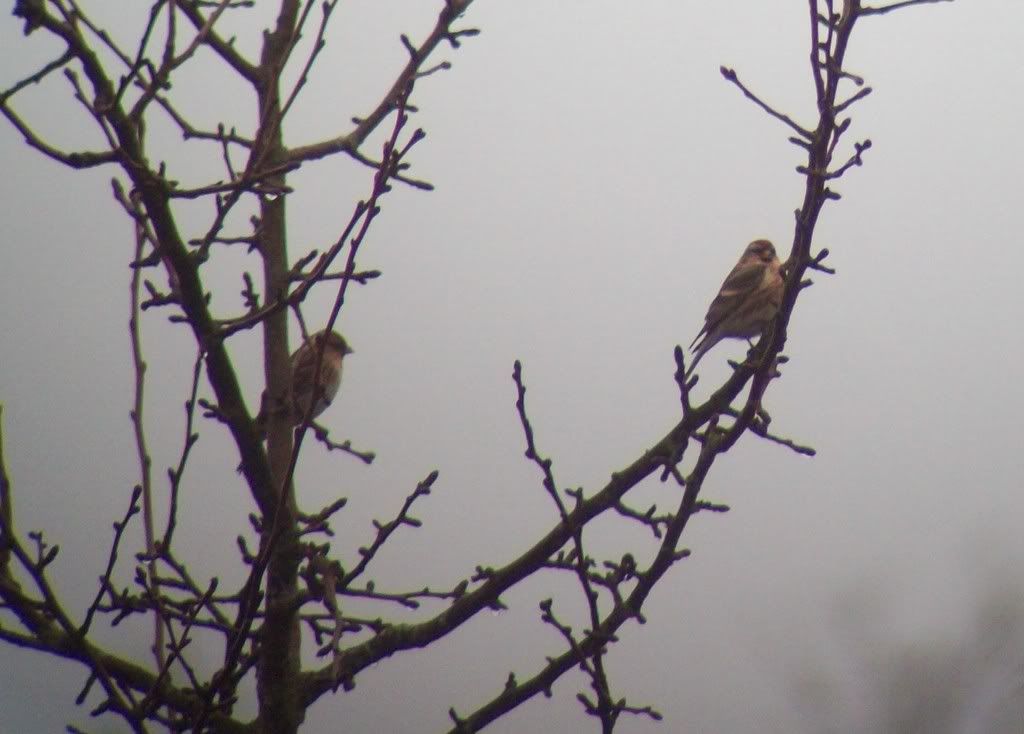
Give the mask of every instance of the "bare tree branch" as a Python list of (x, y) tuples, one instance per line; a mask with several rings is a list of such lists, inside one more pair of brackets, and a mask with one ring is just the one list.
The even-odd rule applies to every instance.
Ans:
[(223, 40), (213, 31), (209, 19), (202, 14), (199, 9), (203, 3), (198, 0), (176, 0), (174, 4), (177, 9), (184, 13), (195, 29), (201, 33), (203, 42), (212, 49), (237, 73), (252, 84), (256, 84), (259, 80), (257, 67), (242, 57), (233, 47), (230, 43)]
[(881, 15), (911, 6), (930, 4), (936, 4), (942, 2), (951, 2), (954, 0), (905, 0), (886, 6), (862, 6), (857, 9), (857, 14), (862, 16)]
[(738, 87), (745, 96), (770, 115), (784, 123), (802, 137), (809, 140), (813, 138), (813, 133), (800, 126), (788, 116), (779, 112), (763, 101), (746, 87), (739, 79), (735, 71), (722, 65), (720, 72), (724, 78)]
[[(368, 284), (379, 272), (357, 269), (357, 261), (394, 181), (426, 189), (430, 185), (410, 175), (406, 156), (425, 134), (407, 130), (414, 82), (451, 65), (431, 58), (445, 41), (454, 48), (478, 31), (454, 27), (473, 0), (443, 0), (430, 33), (419, 45), (400, 35), (408, 59), (372, 108), (347, 134), (309, 145), (287, 148), (281, 126), (320, 60), (336, 0), (327, 0), (315, 25), (315, 0), (282, 0), (257, 62), (247, 60), (221, 35), (226, 15), (250, 6), (245, 0), (153, 0), (135, 39), (124, 44), (88, 18), (77, 0), (17, 0), (14, 14), (64, 45), (64, 52), (0, 94), (0, 111), (31, 148), (74, 169), (117, 163), (124, 183), (114, 182), (114, 196), (134, 225), (129, 326), (136, 377), (132, 416), (140, 478), (128, 509), (117, 523), (97, 591), (79, 624), (61, 603), (48, 571), (60, 551), (40, 532), (18, 537), (0, 436), (0, 641), (83, 662), (88, 674), (78, 702), (100, 698), (93, 713), (114, 712), (138, 733), (150, 726), (176, 731), (297, 732), (308, 707), (329, 692), (353, 686), (359, 673), (403, 651), (432, 645), (487, 610), (503, 608), (502, 597), (524, 580), (545, 572), (577, 586), (586, 604), (578, 619), (550, 600), (541, 601), (541, 621), (557, 632), (556, 650), (524, 681), (509, 674), (500, 690), (466, 717), (451, 711), (455, 732), (478, 731), (579, 668), (590, 683), (576, 698), (608, 733), (624, 714), (661, 718), (653, 707), (633, 705), (613, 694), (605, 657), (626, 623), (644, 624), (643, 605), (671, 567), (690, 554), (680, 543), (691, 517), (702, 511), (724, 513), (729, 507), (699, 497), (717, 459), (749, 432), (805, 456), (815, 450), (773, 433), (763, 401), (785, 358), (788, 322), (811, 269), (830, 274), (825, 247), (811, 254), (816, 221), (825, 203), (840, 198), (829, 186), (860, 164), (871, 141), (847, 143), (851, 120), (838, 118), (872, 90), (843, 66), (856, 19), (934, 0), (915, 0), (865, 8), (856, 0), (809, 0), (812, 76), (818, 120), (807, 129), (748, 89), (730, 67), (720, 72), (763, 112), (784, 123), (807, 160), (798, 168), (806, 185), (784, 271), (786, 285), (778, 315), (730, 376), (698, 405), (693, 400), (696, 376), (687, 381), (683, 349), (673, 352), (681, 418), (600, 488), (559, 490), (551, 458), (541, 455), (527, 410), (522, 368), (517, 360), (512, 375), (527, 454), (554, 506), (551, 527), (520, 554), (496, 568), (468, 565), (469, 573), (447, 584), (378, 589), (369, 571), (400, 528), (421, 525), (412, 508), (435, 487), (437, 471), (428, 473), (388, 521), (373, 520), (374, 534), (347, 570), (314, 535), (334, 537), (331, 521), (348, 503), (338, 496), (310, 516), (300, 510), (292, 483), (308, 429), (326, 447), (371, 463), (374, 454), (334, 440), (311, 419), (325, 387), (317, 384), (302, 420), (267, 409), (265, 445), (249, 413), (225, 343), (232, 335), (261, 325), (266, 401), (293, 398), (288, 329), (293, 313), (305, 341), (309, 336), (302, 306), (315, 286), (337, 285), (325, 330), (338, 324), (351, 283)], [(218, 576), (190, 569), (174, 550), (184, 473), (197, 437), (195, 406), (231, 431), (252, 500), (251, 531), (238, 537), (241, 564), (249, 566), (241, 585), (218, 594)], [(143, 417), (146, 364), (141, 333), (143, 310), (169, 305), (171, 322), (187, 324), (196, 342), (181, 450), (168, 471), (168, 518), (162, 537), (155, 538), (150, 454)], [(287, 248), (288, 174), (304, 163), (342, 152), (373, 171), (373, 184), (334, 241), (291, 262)], [(215, 131), (193, 123), (171, 80), (204, 47), (244, 81), (256, 98), (257, 118), (251, 138), (220, 122)], [(102, 152), (64, 152), (38, 135), (8, 104), (13, 95), (60, 70), (108, 147)], [(212, 142), (226, 173), (182, 186), (149, 159), (146, 121), (154, 116), (178, 128), (185, 140)], [(214, 245), (244, 244), (261, 261), (263, 281), (257, 286), (251, 265), (241, 270), (243, 314), (215, 313), (203, 276)], [(150, 670), (104, 651), (89, 638), (98, 623), (153, 619), (157, 659)], [(605, 559), (588, 556), (586, 525), (602, 515), (643, 528), (646, 546)], [(146, 548), (136, 555), (134, 584), (116, 589), (113, 571), (141, 497)], [(629, 492), (655, 478), (677, 485), (678, 507), (638, 509)], [(244, 725), (231, 716), (240, 684), (255, 678), (258, 716)], [(208, 202), (210, 217), (186, 235), (176, 214), (184, 199)], [(218, 669), (207, 672), (190, 644), (215, 640), (221, 656)], [(362, 151), (369, 136), (390, 118), (394, 123), (379, 156)], [(168, 284), (144, 278), (143, 268), (164, 268)], [(313, 650), (330, 661), (303, 668), (303, 654)], [(862, 88), (840, 101), (839, 84), (848, 80)], [(295, 52), (307, 31), (313, 38), (304, 60)], [(322, 341), (314, 356), (317, 376), (326, 355)], [(688, 474), (683, 459), (691, 449), (699, 454)], [(409, 609), (423, 610), (407, 623)], [(181, 13), (191, 27), (178, 28)]]
[(367, 116), (356, 121), (356, 127), (349, 133), (330, 140), (290, 149), (285, 156), (288, 161), (302, 162), (314, 160), (338, 153), (355, 154), (367, 138), (391, 112), (397, 109), (400, 100), (405, 91), (416, 78), (423, 63), (443, 41), (447, 41), (454, 47), (458, 46), (460, 36), (474, 35), (478, 32), (474, 30), (455, 31), (450, 27), (469, 7), (474, 0), (445, 0), (433, 30), (419, 47), (415, 47), (406, 40), (405, 46), (410, 58), (382, 99)]

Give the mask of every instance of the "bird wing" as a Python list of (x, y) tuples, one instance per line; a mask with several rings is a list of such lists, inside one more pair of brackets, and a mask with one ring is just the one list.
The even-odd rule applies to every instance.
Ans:
[(319, 375), (315, 374), (315, 369), (321, 344), (312, 338), (293, 354), (292, 393), (297, 420), (302, 420), (315, 393), (316, 402), (310, 417), (315, 418), (329, 406), (338, 391), (341, 368), (341, 354), (329, 345), (325, 345)]
[(690, 345), (691, 349), (702, 336), (710, 332), (741, 305), (749, 294), (760, 285), (765, 273), (765, 265), (759, 261), (741, 261), (733, 269), (726, 278), (714, 300), (709, 307), (705, 320), (705, 325)]
[(311, 340), (306, 342), (296, 350), (292, 357), (292, 386), (294, 390), (296, 385), (312, 385), (314, 381), (314, 371), (316, 364), (317, 350), (314, 342)]

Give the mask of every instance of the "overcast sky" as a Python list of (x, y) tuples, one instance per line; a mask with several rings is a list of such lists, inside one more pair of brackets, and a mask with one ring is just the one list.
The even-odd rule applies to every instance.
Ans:
[[(732, 506), (727, 515), (698, 516), (683, 539), (694, 555), (676, 567), (647, 602), (647, 626), (627, 625), (609, 667), (616, 692), (662, 711), (667, 721), (622, 720), (620, 732), (881, 732), (894, 699), (952, 705), (950, 731), (998, 732), (1014, 684), (1019, 716), (1024, 660), (1024, 533), (1021, 361), (1024, 357), (1021, 165), (1024, 161), (1024, 6), (1011, 0), (967, 0), (865, 19), (855, 32), (847, 64), (876, 90), (855, 109), (849, 140), (871, 138), (873, 147), (837, 188), (845, 198), (826, 207), (814, 241), (830, 249), (835, 278), (816, 273), (793, 315), (786, 352), (792, 358), (765, 398), (777, 431), (820, 451), (808, 459), (748, 436), (713, 469), (703, 496)], [(772, 103), (810, 126), (814, 109), (805, 3), (554, 2), (478, 0), (464, 20), (484, 33), (438, 55), (454, 67), (417, 85), (415, 122), (429, 132), (412, 156), (413, 172), (438, 187), (429, 193), (396, 187), (364, 246), (360, 266), (384, 271), (380, 279), (351, 293), (339, 326), (354, 347), (339, 398), (323, 419), (337, 434), (379, 454), (372, 467), (309, 447), (299, 472), (298, 495), (308, 509), (348, 496), (333, 548), (344, 561), (371, 538), (370, 518), (386, 519), (429, 470), (441, 471), (435, 493), (418, 509), (424, 528), (403, 533), (380, 562), (378, 585), (451, 585), (476, 567), (508, 562), (557, 518), (524, 451), (514, 407), (512, 361), (522, 359), (533, 426), (562, 486), (593, 490), (663, 435), (679, 416), (672, 348), (691, 341), (717, 288), (747, 242), (765, 236), (787, 253), (804, 185), (787, 129), (755, 108), (718, 74), (723, 63)], [(0, 390), (5, 448), (20, 530), (42, 529), (63, 551), (52, 572), (77, 610), (88, 604), (137, 472), (128, 413), (132, 382), (127, 324), (132, 231), (110, 194), (111, 169), (73, 173), (31, 151), (7, 125), (0, 126), (4, 255), (0, 275)], [(354, 692), (323, 700), (309, 712), (308, 731), (446, 731), (450, 706), (467, 713), (499, 692), (510, 669), (525, 679), (562, 646), (538, 618), (537, 602), (557, 585), (542, 578), (507, 596), (510, 611), (475, 620), (430, 650), (400, 655), (360, 675)], [(397, 36), (425, 37), (440, 2), (356, 0), (342, 4), (315, 76), (285, 127), (295, 146), (347, 131), (349, 117), (370, 110), (405, 57)], [(238, 579), (236, 539), (253, 507), (223, 428), (205, 423), (188, 474), (177, 544), (198, 576)], [(73, 707), (84, 669), (0, 646), (0, 731), (60, 731), (68, 720), (91, 729), (86, 710)], [(180, 449), (193, 346), (189, 331), (154, 310), (145, 315), (150, 441), (158, 487)], [(294, 256), (332, 242), (371, 183), (368, 170), (338, 158), (306, 167), (292, 177), (290, 248)], [(200, 122), (252, 126), (253, 104), (207, 53), (183, 69), (174, 90)], [(54, 143), (98, 147), (97, 133), (71, 103), (63, 76), (14, 102)], [(587, 682), (575, 674), (492, 728), (498, 732), (594, 730), (573, 697)], [(26, 39), (10, 15), (0, 22), (0, 81), (5, 87), (61, 51), (40, 32)], [(187, 152), (171, 129), (152, 123), (151, 160), (167, 159), (169, 175), (195, 185), (220, 175), (218, 154)], [(257, 265), (240, 250), (217, 253), (204, 272), (221, 314), (240, 309), (241, 269)], [(608, 520), (590, 532), (593, 552), (649, 554), (652, 546), (636, 528)], [(251, 402), (260, 394), (259, 342), (253, 333), (230, 345)], [(706, 394), (745, 347), (731, 342), (703, 359), (698, 394)], [(272, 12), (264, 7), (237, 21), (238, 47), (252, 54)], [(640, 488), (636, 505), (676, 506), (678, 488), (654, 484)], [(127, 34), (139, 18), (108, 17), (114, 4), (95, 3), (103, 25)], [(313, 327), (326, 321), (331, 300), (326, 292), (304, 311)], [(191, 237), (209, 220), (206, 208), (178, 212)], [(142, 641), (118, 630), (100, 636), (122, 650), (141, 650)]]

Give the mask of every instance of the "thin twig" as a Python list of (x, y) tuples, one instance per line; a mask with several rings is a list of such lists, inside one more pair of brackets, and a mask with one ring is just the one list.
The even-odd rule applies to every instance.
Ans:
[[(130, 413), (133, 429), (139, 466), (144, 535), (150, 584), (155, 587), (156, 573), (156, 553), (151, 475), (152, 460), (147, 446), (143, 413), (146, 366), (143, 356), (141, 337), (140, 285), (142, 272), (140, 268), (131, 268), (129, 330), (134, 378), (134, 404)], [(164, 666), (164, 628), (159, 601), (154, 608), (154, 628), (153, 651), (159, 669)], [(134, 260), (138, 261), (142, 259), (146, 242), (145, 229), (139, 220), (136, 220), (135, 234), (136, 244)]]
[(788, 116), (776, 110), (763, 101), (742, 83), (733, 69), (722, 66), (719, 70), (723, 77), (738, 87), (745, 96), (756, 104), (763, 110), (771, 116), (779, 120), (788, 126), (803, 138), (810, 140), (814, 137), (812, 132), (802, 127)]
[(882, 15), (897, 10), (912, 6), (928, 4), (936, 4), (942, 2), (951, 2), (954, 0), (903, 0), (902, 2), (898, 2), (888, 6), (863, 6), (858, 9), (857, 14), (861, 16)]

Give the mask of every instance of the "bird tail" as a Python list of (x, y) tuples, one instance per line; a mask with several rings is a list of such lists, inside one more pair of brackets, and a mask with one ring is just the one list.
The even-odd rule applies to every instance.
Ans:
[[(687, 381), (694, 371), (698, 363), (701, 359), (710, 349), (716, 345), (719, 339), (710, 339), (710, 334), (707, 334), (693, 350), (694, 352), (694, 357), (693, 361), (685, 373), (684, 377)], [(696, 343), (696, 338), (693, 342)], [(691, 344), (692, 349), (694, 344)]]

